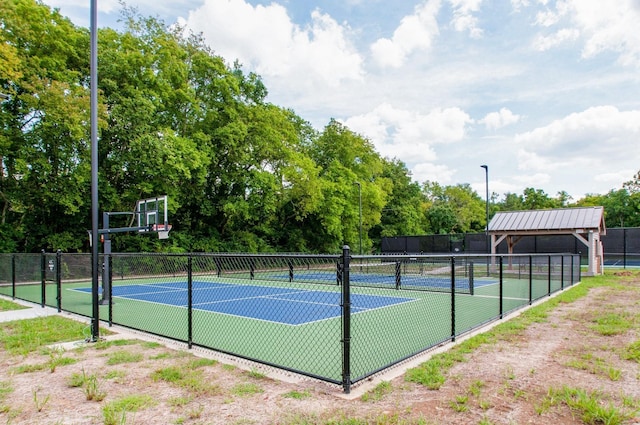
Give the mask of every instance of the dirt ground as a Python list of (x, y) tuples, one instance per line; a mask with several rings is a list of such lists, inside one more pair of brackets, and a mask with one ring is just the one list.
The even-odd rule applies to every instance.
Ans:
[[(338, 388), (198, 350), (187, 351), (183, 347), (124, 331), (106, 337), (106, 343), (63, 345), (63, 350), (16, 356), (0, 350), (0, 421), (10, 424), (361, 424), (559, 424), (605, 423), (588, 417), (578, 408), (562, 401), (561, 391), (578, 390), (593, 397), (602, 409), (625, 413), (621, 423), (638, 424), (640, 403), (640, 365), (637, 358), (625, 359), (625, 349), (640, 339), (640, 274), (622, 275), (619, 288), (600, 287), (590, 290), (588, 296), (571, 303), (561, 303), (544, 320), (533, 324), (523, 331), (494, 344), (482, 345), (449, 370), (446, 382), (436, 391), (408, 381), (400, 369), (355, 389), (348, 397)], [(600, 328), (611, 317), (626, 317), (630, 324), (626, 331), (609, 334)], [(123, 413), (125, 400), (133, 400), (140, 404)], [(72, 359), (60, 363), (52, 373), (51, 362), (59, 358)], [(180, 371), (188, 375), (181, 380), (170, 379)], [(133, 342), (125, 344), (120, 341), (133, 337)], [(83, 378), (83, 386), (73, 382)], [(217, 359), (206, 363), (203, 358)]]

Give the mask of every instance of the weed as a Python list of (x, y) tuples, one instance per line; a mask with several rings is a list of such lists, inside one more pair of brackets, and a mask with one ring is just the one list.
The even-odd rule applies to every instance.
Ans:
[(191, 360), (186, 366), (190, 369), (196, 369), (202, 367), (217, 365), (218, 361), (212, 359), (202, 358), (196, 358), (198, 359)]
[(149, 395), (131, 395), (117, 399), (106, 404), (102, 409), (105, 425), (126, 424), (126, 412), (135, 412), (154, 406), (155, 402)]
[(602, 336), (611, 336), (624, 333), (633, 327), (633, 321), (628, 313), (618, 314), (610, 313), (603, 316), (597, 317), (592, 321), (596, 323), (590, 327)]
[(511, 365), (507, 365), (507, 366), (504, 377), (509, 380), (514, 380), (516, 377), (512, 366)]
[(635, 416), (637, 409), (627, 411), (619, 409), (610, 402), (607, 402), (602, 395), (597, 392), (588, 393), (587, 391), (580, 389), (576, 389), (564, 386), (561, 390), (549, 390), (559, 399), (571, 409), (579, 414), (583, 422), (587, 424), (601, 424), (616, 425), (621, 424)]
[(477, 380), (472, 383), (469, 389), (469, 393), (476, 397), (479, 397), (481, 393), (481, 389), (485, 386), (484, 382)]
[(192, 420), (200, 418), (204, 410), (204, 406), (200, 404), (198, 406), (193, 408), (188, 411), (188, 418)]
[(114, 365), (126, 363), (133, 363), (138, 362), (143, 360), (143, 355), (139, 353), (132, 353), (125, 351), (116, 351), (110, 355), (107, 361), (107, 365)]
[(393, 388), (390, 382), (386, 381), (382, 381), (384, 382), (379, 383), (375, 388), (367, 392), (361, 397), (362, 401), (378, 401), (388, 394), (392, 392)]
[(38, 397), (38, 393), (41, 389), (42, 388), (37, 388), (32, 391), (33, 400), (37, 411), (40, 412), (44, 409), (45, 405), (49, 402), (50, 398), (50, 395), (48, 394), (43, 398)]
[(83, 385), (83, 391), (87, 400), (101, 401), (106, 397), (106, 393), (101, 388), (101, 384), (96, 375), (94, 374), (87, 376), (85, 374), (85, 379)]
[(487, 400), (479, 400), (478, 403), (478, 407), (484, 411), (489, 410), (492, 406), (491, 402)]
[(183, 396), (179, 397), (175, 397), (171, 398), (168, 400), (168, 404), (175, 407), (181, 407), (186, 405), (190, 402), (192, 401), (192, 397), (188, 397)]
[(64, 350), (52, 350), (49, 354), (49, 359), (47, 365), (51, 373), (54, 373), (58, 366), (63, 366), (72, 364), (76, 363), (76, 359), (64, 357)]
[(444, 375), (456, 362), (461, 362), (465, 360), (464, 356), (455, 350), (449, 352), (437, 354), (430, 359), (413, 369), (409, 369), (405, 375), (405, 380), (418, 383), (425, 386), (429, 389), (435, 390), (440, 388), (444, 383), (446, 379)]
[(623, 352), (622, 357), (623, 359), (628, 360), (634, 361), (640, 364), (640, 340), (636, 340), (636, 341), (626, 346)]
[(248, 396), (264, 392), (263, 389), (257, 385), (253, 383), (239, 383), (232, 387), (231, 392), (238, 396)]
[(301, 392), (297, 391), (294, 390), (289, 392), (282, 395), (282, 397), (287, 398), (295, 399), (299, 400), (311, 397), (311, 393), (307, 390)]
[(257, 379), (262, 379), (266, 378), (266, 375), (254, 369), (251, 369), (253, 370), (247, 372), (247, 375), (252, 378)]
[(460, 413), (468, 411), (468, 396), (466, 395), (458, 395), (460, 396), (456, 396), (456, 400), (449, 403), (450, 407), (455, 411), (459, 413)]

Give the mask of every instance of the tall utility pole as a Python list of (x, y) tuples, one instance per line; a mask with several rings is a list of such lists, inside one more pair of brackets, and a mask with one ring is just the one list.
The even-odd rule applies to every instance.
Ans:
[(90, 133), (91, 137), (91, 206), (92, 228), (91, 232), (92, 250), (92, 303), (93, 311), (91, 335), (92, 342), (96, 342), (99, 338), (99, 301), (98, 286), (99, 254), (98, 247), (99, 243), (98, 236), (99, 221), (98, 206), (98, 119), (97, 110), (98, 106), (97, 57), (97, 0), (91, 0), (90, 9), (90, 25), (91, 29), (90, 46), (90, 125), (91, 129)]
[(359, 202), (359, 254), (361, 255), (363, 254), (362, 245), (362, 206), (361, 187), (361, 183), (359, 182), (353, 182), (358, 186)]
[(490, 249), (488, 235), (489, 213), (489, 200), (488, 177), (488, 165), (480, 165), (482, 166), (480, 167), (485, 169), (485, 185), (486, 193), (485, 197), (486, 211), (486, 220), (485, 233), (487, 237), (487, 252), (489, 253)]

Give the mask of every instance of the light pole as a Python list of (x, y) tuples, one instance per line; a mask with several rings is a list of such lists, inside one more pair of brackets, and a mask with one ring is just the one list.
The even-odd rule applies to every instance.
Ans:
[(489, 200), (488, 177), (488, 165), (481, 165), (481, 168), (485, 169), (485, 185), (486, 193), (485, 197), (486, 211), (486, 220), (485, 233), (487, 237), (487, 252), (489, 253), (490, 248), (489, 243), (488, 235), (489, 213)]
[(361, 183), (359, 182), (353, 182), (358, 186), (359, 200), (359, 253), (361, 256), (363, 252), (362, 249), (362, 206), (361, 187)]
[[(481, 165), (481, 168), (484, 168), (485, 172), (485, 183), (486, 195), (485, 193), (486, 219), (485, 233), (486, 245), (487, 255), (490, 255), (491, 251), (489, 236), (488, 232), (489, 218), (489, 199), (488, 176), (488, 165)], [(489, 276), (489, 257), (487, 257), (487, 276)]]

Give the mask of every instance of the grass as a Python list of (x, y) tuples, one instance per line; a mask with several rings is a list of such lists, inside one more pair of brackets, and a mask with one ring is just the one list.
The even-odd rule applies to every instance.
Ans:
[(375, 388), (369, 391), (362, 395), (361, 400), (367, 402), (375, 402), (380, 400), (393, 391), (393, 388), (390, 382), (384, 381), (378, 384)]
[(0, 311), (11, 311), (25, 309), (30, 308), (25, 306), (24, 306), (11, 301), (10, 301), (0, 298)]
[(112, 401), (106, 404), (102, 409), (104, 421), (104, 425), (113, 425), (126, 423), (126, 414), (129, 412), (136, 412), (153, 406), (157, 403), (149, 396), (145, 395), (130, 395)]
[(602, 336), (612, 336), (626, 333), (629, 330), (634, 326), (634, 318), (631, 314), (624, 312), (619, 314), (615, 313), (609, 313), (593, 318), (591, 328)]
[[(588, 278), (579, 285), (573, 286), (554, 297), (523, 312), (518, 316), (499, 324), (489, 331), (474, 336), (451, 348), (448, 352), (437, 354), (417, 367), (406, 371), (405, 380), (423, 385), (429, 389), (437, 390), (446, 382), (448, 370), (456, 363), (466, 361), (466, 356), (482, 346), (492, 345), (502, 341), (511, 341), (521, 336), (526, 329), (534, 323), (544, 322), (547, 318), (549, 313), (560, 304), (571, 303), (586, 296), (593, 287), (618, 287), (624, 289), (625, 287), (619, 285), (615, 276), (609, 275), (601, 275)], [(620, 320), (604, 315), (594, 321), (594, 330), (601, 332), (616, 332), (626, 327), (629, 323), (633, 323), (631, 319)], [(611, 371), (612, 376), (616, 375), (616, 371)]]
[(605, 376), (612, 381), (617, 381), (621, 379), (622, 375), (621, 370), (609, 365), (605, 359), (596, 356), (591, 353), (587, 352), (577, 357), (570, 360), (564, 363), (567, 366), (578, 370), (582, 370), (595, 375)]
[(638, 411), (637, 407), (630, 408), (627, 406), (616, 406), (605, 396), (598, 392), (589, 392), (583, 389), (564, 386), (559, 389), (550, 388), (548, 392), (547, 397), (542, 401), (543, 411), (547, 410), (551, 407), (561, 404), (565, 405), (573, 411), (585, 424), (592, 425), (604, 424), (609, 425), (617, 425), (622, 424), (631, 419), (633, 419)]
[(120, 350), (112, 353), (108, 356), (107, 365), (117, 365), (127, 363), (134, 363), (142, 361), (144, 357), (142, 353), (132, 353), (124, 350)]
[(218, 395), (222, 392), (219, 386), (211, 382), (211, 379), (202, 379), (202, 374), (197, 370), (203, 367), (216, 364), (215, 360), (201, 359), (188, 362), (182, 366), (171, 366), (155, 370), (150, 377), (155, 381), (162, 381), (170, 383), (186, 390), (193, 395), (204, 395), (209, 396)]
[(2, 348), (12, 354), (25, 355), (37, 351), (43, 347), (56, 343), (73, 341), (83, 338), (84, 332), (87, 325), (59, 316), (50, 316), (27, 320), (19, 320), (5, 323), (0, 326), (0, 344)]

